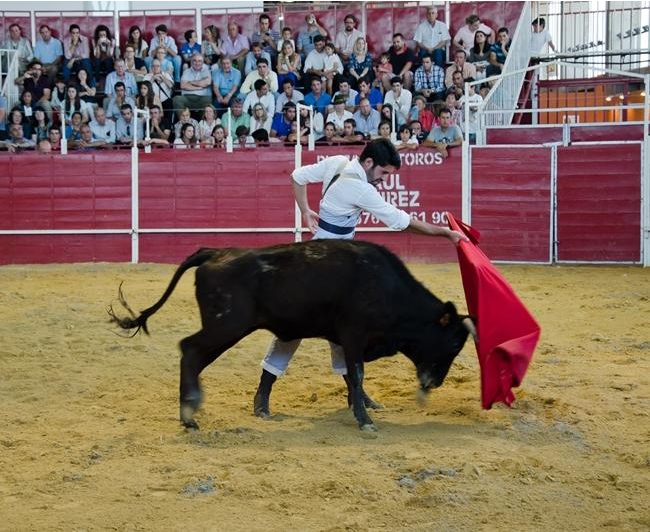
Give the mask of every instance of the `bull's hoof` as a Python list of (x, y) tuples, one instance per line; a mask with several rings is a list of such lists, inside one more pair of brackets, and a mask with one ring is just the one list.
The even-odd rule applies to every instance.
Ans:
[(190, 432), (194, 432), (199, 430), (199, 426), (197, 422), (192, 419), (188, 421), (182, 421), (182, 424), (186, 430), (186, 431)]
[(194, 401), (190, 402), (183, 402), (180, 407), (180, 418), (181, 422), (186, 429), (191, 430), (198, 430), (198, 425), (193, 416), (196, 411), (195, 402)]

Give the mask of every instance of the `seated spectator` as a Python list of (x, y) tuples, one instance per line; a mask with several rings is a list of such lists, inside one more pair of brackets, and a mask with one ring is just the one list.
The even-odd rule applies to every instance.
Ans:
[(131, 74), (137, 83), (143, 81), (148, 72), (147, 71), (144, 60), (136, 56), (135, 49), (132, 44), (127, 44), (124, 50), (124, 60), (126, 72)]
[(191, 67), (192, 56), (196, 53), (202, 54), (202, 50), (201, 46), (198, 42), (197, 34), (195, 30), (188, 30), (183, 34), (186, 42), (182, 45), (180, 53), (182, 64), (182, 71), (184, 71)]
[(445, 99), (445, 106), (451, 113), (450, 125), (458, 125), (462, 129), (463, 115), (456, 98), (455, 90), (452, 87), (447, 93)]
[(230, 110), (230, 114), (226, 113), (220, 118), (228, 136), (229, 134), (233, 140), (237, 140), (237, 129), (241, 126), (247, 128), (250, 121), (250, 118), (248, 114), (243, 113), (243, 100), (240, 98), (235, 98), (231, 100)]
[(324, 128), (324, 115), (316, 110), (315, 109), (310, 119), (309, 107), (305, 107), (306, 104), (304, 100), (297, 103), (302, 104), (299, 113), (297, 113), (297, 118), (299, 115), (300, 129), (300, 135), (308, 135), (313, 128), (314, 138), (317, 139), (322, 136)]
[(211, 147), (221, 149), (226, 149), (226, 131), (222, 125), (217, 125), (213, 130), (210, 142), (205, 142), (204, 147)]
[[(135, 57), (143, 61), (145, 61), (149, 54), (149, 44), (143, 39), (143, 34), (139, 26), (134, 25), (129, 28), (126, 46), (128, 47), (132, 47), (135, 53)], [(126, 47), (125, 49), (125, 57), (126, 55)]]
[(268, 116), (273, 116), (275, 109), (275, 97), (269, 92), (269, 88), (267, 82), (261, 79), (257, 79), (254, 84), (254, 91), (250, 92), (244, 99), (243, 110), (244, 113), (250, 114), (253, 106), (258, 103), (262, 104), (265, 108)]
[(275, 109), (276, 113), (281, 113), (283, 108), (286, 103), (291, 102), (295, 104), (305, 99), (303, 93), (295, 89), (294, 85), (291, 79), (287, 78), (282, 84), (282, 91), (276, 99), (276, 105)]
[(239, 27), (237, 23), (231, 20), (228, 24), (227, 36), (224, 39), (222, 45), (224, 56), (230, 58), (233, 68), (237, 68), (240, 72), (244, 72), (244, 66), (245, 58), (249, 51), (249, 43), (247, 38), (239, 32)]
[(19, 109), (23, 116), (23, 123), (27, 122), (31, 122), (33, 115), (33, 95), (31, 91), (27, 89), (23, 89), (21, 93), (19, 101), (14, 107), (14, 109)]
[(48, 140), (49, 140), (52, 151), (61, 151), (61, 142), (62, 138), (60, 126), (56, 125), (52, 125), (50, 129), (49, 134)]
[(391, 81), (392, 89), (386, 92), (384, 98), (384, 106), (387, 104), (391, 105), (396, 114), (397, 121), (396, 123), (401, 125), (405, 123), (411, 109), (412, 99), (412, 93), (408, 90), (402, 87), (402, 81), (400, 77), (396, 76)]
[[(260, 129), (266, 129), (270, 134), (274, 117), (268, 115), (267, 110), (262, 103), (258, 102), (253, 105), (249, 125), (249, 130), (254, 132)], [(282, 117), (282, 114), (277, 115)]]
[(424, 55), (421, 60), (422, 62), (421, 66), (417, 68), (414, 77), (414, 93), (423, 96), (427, 102), (431, 102), (441, 98), (445, 91), (445, 73), (443, 69), (434, 63), (430, 55)]
[(454, 83), (452, 79), (454, 72), (461, 72), (463, 79), (467, 77), (476, 77), (476, 68), (473, 64), (466, 61), (466, 52), (463, 50), (457, 50), (454, 55), (454, 62), (445, 70), (445, 85), (447, 88), (451, 87)]
[(88, 39), (82, 36), (80, 28), (77, 24), (71, 24), (69, 28), (69, 35), (63, 41), (64, 54), (65, 58), (63, 65), (63, 76), (66, 81), (70, 79), (71, 75), (76, 73), (79, 68), (83, 66), (92, 78), (93, 74), (93, 69), (90, 57), (90, 48)]
[(474, 35), (474, 44), (470, 51), (467, 61), (475, 66), (476, 70), (476, 80), (483, 79), (486, 77), (487, 66), (489, 65), (489, 59), (490, 45), (487, 41), (488, 36), (484, 32), (477, 30)]
[[(27, 38), (22, 36), (22, 29), (18, 24), (14, 23), (9, 25), (8, 37), (0, 47), (0, 49), (4, 49), (15, 50), (18, 61), (18, 75), (22, 76), (27, 69), (29, 63), (33, 60), (34, 56), (31, 43)], [(4, 57), (1, 65), (0, 71), (7, 72), (6, 56)]]
[(221, 120), (217, 117), (217, 113), (216, 109), (211, 103), (205, 106), (201, 119), (198, 124), (198, 128), (196, 132), (197, 136), (202, 143), (211, 137), (214, 127), (221, 124)]
[(38, 39), (34, 48), (34, 57), (40, 61), (43, 67), (44, 73), (48, 78), (51, 84), (53, 84), (56, 76), (62, 64), (64, 55), (62, 42), (53, 36), (50, 27), (46, 24), (42, 24), (39, 29), (40, 38)]
[(222, 56), (223, 56), (222, 43), (219, 30), (215, 25), (208, 25), (203, 30), (203, 38), (201, 44), (201, 52), (204, 57), (205, 63), (210, 66), (217, 65)]
[(271, 23), (269, 15), (265, 13), (259, 14), (258, 23), (259, 23), (258, 30), (251, 35), (251, 42), (259, 42), (261, 45), (263, 50), (269, 54), (270, 58), (269, 65), (273, 64), (277, 55), (277, 44), (280, 39), (280, 35), (277, 29), (271, 28)]
[(162, 71), (166, 73), (174, 80), (174, 65), (172, 61), (167, 57), (167, 53), (165, 47), (161, 46), (154, 50), (153, 51), (153, 56), (150, 61), (146, 62), (145, 63), (148, 69), (153, 72), (153, 61), (157, 59), (161, 66)]
[(348, 73), (351, 86), (355, 89), (357, 89), (361, 78), (367, 77), (371, 82), (374, 77), (373, 62), (372, 56), (368, 53), (367, 46), (367, 42), (363, 36), (357, 38), (354, 45), (353, 51), (349, 58), (348, 65)]
[(260, 58), (257, 63), (257, 69), (249, 74), (245, 79), (241, 86), (240, 93), (243, 98), (254, 89), (255, 80), (256, 81), (260, 79), (265, 81), (268, 86), (268, 90), (272, 93), (276, 93), (278, 90), (278, 81), (277, 74), (271, 70), (268, 62), (265, 58)]
[(172, 138), (171, 130), (172, 128), (171, 123), (165, 116), (161, 107), (156, 105), (155, 105), (150, 109), (149, 132), (149, 144), (164, 145), (168, 145)]
[(282, 113), (276, 115), (273, 119), (270, 132), (270, 138), (277, 138), (281, 140), (286, 140), (291, 132), (292, 128), (292, 124), (296, 121), (296, 105), (290, 102), (285, 105)]
[[(463, 117), (467, 116), (467, 121), (469, 126), (466, 132), (465, 129), (466, 125), (464, 119), (460, 125), (462, 131), (467, 133), (469, 142), (476, 143), (477, 123), (476, 114), (479, 106), (483, 100), (482, 96), (475, 91), (475, 86), (470, 85), (468, 94), (462, 96), (458, 103), (459, 103), (463, 113)], [(474, 81), (471, 77), (465, 80), (470, 83)]]
[(325, 47), (325, 40), (323, 36), (317, 35), (314, 39), (314, 47), (307, 55), (304, 61), (304, 65), (303, 69), (305, 76), (304, 82), (305, 88), (311, 85), (311, 81), (314, 79), (321, 81), (324, 75), (326, 54), (324, 49)]
[(347, 143), (353, 143), (355, 144), (363, 142), (364, 138), (363, 134), (356, 130), (356, 123), (353, 117), (345, 120), (344, 124), (344, 128), (339, 140), (340, 142)]
[(312, 106), (320, 113), (324, 113), (331, 102), (330, 96), (322, 90), (322, 83), (320, 79), (314, 78), (311, 83), (311, 92), (305, 95), (305, 104)]
[(80, 139), (81, 138), (80, 131), (81, 125), (83, 124), (82, 119), (82, 115), (78, 110), (72, 113), (68, 126), (67, 124), (65, 127), (65, 137), (67, 142), (67, 146), (71, 147), (72, 143)]
[(257, 146), (268, 146), (270, 137), (269, 138), (269, 133), (266, 129), (262, 128), (249, 133), (254, 140)]
[(24, 90), (29, 90), (32, 94), (34, 104), (39, 104), (46, 112), (50, 120), (52, 119), (51, 92), (51, 83), (47, 76), (43, 74), (44, 65), (36, 58), (29, 63), (23, 76), (19, 76), (15, 81), (18, 85), (22, 85)]
[(432, 129), (435, 118), (431, 110), (426, 108), (427, 102), (423, 95), (419, 95), (414, 98), (414, 105), (409, 114), (409, 125), (414, 121), (418, 121), (422, 129), (427, 133)]
[(425, 132), (421, 123), (417, 120), (413, 120), (408, 124), (411, 130), (412, 136), (415, 136), (420, 144), (421, 144), (428, 134), (429, 131)]
[(192, 117), (191, 112), (189, 108), (178, 109), (178, 120), (174, 126), (174, 137), (176, 138), (180, 137), (181, 133), (181, 129), (184, 124), (188, 123), (192, 124), (194, 128), (194, 132), (199, 132), (199, 126), (198, 122)]
[(11, 126), (15, 124), (21, 125), (23, 133), (27, 138), (31, 138), (32, 131), (31, 120), (25, 116), (20, 107), (14, 107), (9, 114), (6, 126), (6, 131), (8, 132)]
[(432, 59), (433, 63), (439, 67), (444, 68), (446, 61), (446, 50), (451, 38), (447, 25), (437, 19), (438, 15), (438, 6), (431, 6), (427, 7), (427, 20), (419, 24), (415, 31), (414, 40), (418, 44), (420, 59), (425, 55), (429, 55)]
[(244, 64), (243, 75), (248, 76), (249, 74), (257, 69), (257, 62), (260, 58), (264, 58), (268, 61), (268, 65), (271, 66), (272, 65), (271, 58), (270, 54), (262, 49), (262, 45), (258, 42), (253, 42), (250, 47), (250, 51), (246, 55)]
[(210, 68), (204, 64), (203, 56), (199, 53), (194, 53), (191, 60), (191, 67), (183, 72), (181, 80), (181, 95), (173, 97), (174, 108), (179, 109), (187, 107), (195, 111), (202, 110), (207, 105), (212, 103), (212, 78)]
[(334, 125), (330, 123), (326, 123), (323, 130), (323, 135), (315, 140), (317, 144), (323, 144), (327, 145), (338, 144), (339, 137), (336, 135), (336, 131)]
[(387, 52), (381, 54), (379, 60), (378, 64), (373, 67), (374, 75), (374, 81), (373, 86), (379, 89), (383, 92), (384, 86), (383, 88), (382, 79), (386, 76), (390, 76), (391, 78), (394, 76), (392, 63), (391, 65), (390, 60), (390, 54)]
[(105, 95), (110, 97), (115, 95), (114, 89), (116, 82), (123, 82), (126, 92), (126, 96), (133, 97), (137, 96), (138, 90), (137, 83), (133, 75), (126, 70), (126, 65), (124, 59), (122, 58), (115, 60), (114, 65), (115, 70), (111, 72), (106, 76), (104, 90)]
[(453, 44), (456, 49), (464, 49), (468, 55), (473, 44), (476, 31), (481, 31), (488, 36), (488, 42), (493, 44), (495, 37), (494, 30), (481, 22), (478, 15), (473, 14), (468, 16), (465, 20), (466, 25), (459, 29), (453, 39)]
[(200, 148), (200, 144), (199, 139), (196, 135), (196, 131), (195, 126), (191, 123), (187, 122), (182, 125), (179, 134), (173, 142), (174, 148), (183, 149), (196, 149)]
[(490, 63), (487, 68), (487, 75), (488, 77), (502, 74), (503, 66), (506, 61), (510, 46), (510, 41), (508, 29), (504, 27), (498, 29), (496, 42), (490, 47), (489, 62)]
[(404, 88), (410, 90), (413, 84), (413, 73), (411, 69), (416, 60), (415, 54), (407, 45), (402, 33), (394, 33), (392, 40), (393, 45), (388, 52), (393, 73), (384, 73), (381, 78), (385, 92), (390, 90), (393, 77), (397, 76), (401, 77)]
[(122, 104), (120, 111), (120, 116), (116, 122), (116, 135), (117, 143), (126, 146), (132, 146), (134, 132), (136, 137), (136, 142), (143, 141), (143, 129), (140, 121), (135, 118), (133, 108), (128, 104)]
[(107, 144), (105, 140), (94, 137), (91, 128), (89, 124), (81, 124), (79, 129), (80, 135), (80, 139), (69, 142), (69, 147), (75, 150), (84, 151), (95, 150), (101, 147), (105, 147)]
[(52, 152), (52, 146), (49, 140), (50, 139), (44, 139), (39, 142), (37, 146), (37, 152), (43, 154), (48, 154)]
[(113, 70), (115, 53), (115, 41), (109, 29), (106, 25), (100, 24), (95, 29), (92, 43), (93, 47), (93, 65), (94, 81), (99, 82), (102, 76), (105, 76)]
[(171, 74), (163, 70), (161, 62), (158, 58), (154, 58), (151, 64), (152, 72), (145, 75), (143, 80), (150, 82), (153, 92), (158, 98), (168, 120), (173, 112), (173, 102), (174, 82)]
[(333, 101), (333, 111), (328, 114), (326, 118), (326, 122), (330, 122), (334, 124), (336, 129), (337, 134), (343, 134), (344, 124), (347, 119), (354, 118), (351, 112), (345, 109), (346, 98), (342, 95), (337, 95)]
[(54, 86), (51, 93), (51, 98), (50, 100), (52, 109), (58, 111), (62, 109), (65, 98), (67, 93), (66, 89), (67, 85), (65, 80), (62, 74), (57, 74), (55, 79)]
[(378, 134), (378, 128), (381, 118), (380, 112), (373, 108), (367, 98), (362, 98), (359, 103), (359, 109), (353, 114), (358, 131), (363, 134), (365, 140), (367, 140)]
[(159, 98), (154, 92), (150, 81), (144, 81), (139, 84), (139, 90), (135, 100), (135, 108), (140, 109), (138, 110), (150, 109), (154, 106), (159, 106), (163, 108)]
[(35, 148), (36, 144), (34, 141), (25, 136), (22, 125), (13, 123), (9, 127), (9, 134), (7, 139), (4, 143), (4, 147), (10, 152), (14, 153), (18, 151), (26, 150)]
[[(328, 36), (327, 30), (318, 23), (316, 16), (312, 13), (305, 15), (306, 28), (299, 32), (296, 47), (297, 51), (305, 61), (308, 56), (316, 47), (316, 43), (320, 42), (324, 43), (324, 39)], [(318, 37), (322, 40), (317, 41)]]
[(378, 127), (378, 134), (375, 138), (383, 138), (391, 141), (392, 125), (388, 120), (382, 119)]
[(115, 95), (112, 97), (104, 98), (104, 105), (108, 118), (117, 121), (121, 115), (121, 109), (124, 104), (128, 104), (132, 109), (136, 109), (135, 100), (131, 97), (126, 95), (126, 90), (123, 82), (117, 82), (114, 87)]
[(341, 77), (339, 81), (338, 91), (335, 92), (333, 96), (333, 100), (339, 95), (345, 97), (345, 107), (349, 112), (354, 112), (356, 108), (356, 100), (359, 93), (355, 90), (350, 87), (350, 83), (348, 77)]
[(62, 122), (70, 123), (73, 113), (78, 111), (81, 115), (83, 124), (89, 122), (92, 111), (92, 106), (81, 100), (77, 85), (73, 83), (68, 83), (67, 88), (66, 97), (63, 104), (62, 111)]
[(233, 148), (255, 148), (256, 144), (255, 139), (249, 134), (249, 130), (245, 125), (241, 125), (236, 128), (235, 133), (235, 141), (233, 144)]
[(37, 145), (40, 141), (48, 139), (49, 135), (50, 124), (49, 119), (43, 108), (39, 106), (34, 106), (34, 114), (31, 121), (32, 128), (31, 138)]
[(290, 41), (284, 41), (282, 44), (282, 48), (277, 57), (277, 66), (278, 82), (279, 86), (283, 85), (285, 79), (289, 79), (292, 80), (295, 86), (301, 77), (300, 71), (301, 67), (301, 59), (299, 54), (295, 52), (293, 45)]
[(413, 135), (409, 126), (404, 124), (398, 128), (398, 132), (397, 139), (393, 143), (397, 150), (413, 149), (417, 149), (419, 144), (417, 137)]
[(116, 140), (115, 131), (115, 121), (107, 119), (106, 112), (101, 106), (94, 109), (94, 119), (89, 124), (89, 125), (94, 137), (102, 140), (108, 144), (114, 144)]
[(229, 107), (234, 96), (238, 93), (241, 82), (241, 72), (232, 66), (232, 62), (229, 57), (223, 56), (220, 61), (220, 68), (213, 71), (212, 75), (213, 89), (213, 93), (215, 96), (214, 105), (220, 114)]
[(364, 38), (363, 33), (355, 27), (357, 20), (353, 14), (347, 14), (344, 19), (344, 29), (336, 34), (334, 42), (335, 46), (335, 50), (343, 63), (344, 68), (346, 68), (350, 58), (354, 52), (354, 47), (355, 43), (358, 38)]
[(90, 78), (88, 73), (84, 68), (80, 68), (76, 75), (76, 81), (80, 99), (87, 104), (87, 107), (93, 108), (97, 105), (96, 90), (96, 83), (94, 79)]
[(329, 41), (324, 48), (325, 53), (323, 73), (321, 79), (325, 84), (325, 91), (331, 96), (334, 90), (335, 79), (336, 79), (343, 74), (343, 63), (341, 59), (335, 51), (335, 45)]
[(279, 53), (281, 52), (284, 41), (289, 41), (292, 45), (294, 50), (296, 50), (296, 44), (293, 38), (293, 30), (289, 27), (283, 27), (280, 33), (280, 39), (277, 44), (277, 52)]
[(448, 148), (462, 145), (462, 133), (458, 126), (450, 124), (451, 116), (451, 112), (447, 109), (442, 109), (439, 114), (439, 119), (440, 125), (433, 128), (427, 137), (422, 143), (422, 146), (435, 148), (436, 151), (441, 154), (443, 158), (448, 158)]
[(448, 88), (446, 93), (445, 91), (445, 97), (449, 90), (453, 89), (456, 95), (457, 100), (461, 98), (464, 92), (464, 79), (461, 71), (457, 71), (452, 74), (452, 85)]
[(381, 109), (383, 102), (383, 95), (380, 90), (371, 86), (371, 83), (369, 78), (364, 77), (359, 80), (359, 94), (355, 97), (355, 102), (357, 106), (362, 98), (367, 98), (370, 102), (372, 107), (378, 110)]
[(167, 34), (167, 27), (165, 24), (161, 24), (155, 27), (155, 35), (152, 39), (149, 46), (149, 56), (145, 61), (149, 69), (155, 53), (159, 47), (165, 50), (166, 58), (172, 62), (173, 66), (173, 76), (175, 82), (180, 82), (181, 70), (181, 60), (176, 43), (172, 37)]

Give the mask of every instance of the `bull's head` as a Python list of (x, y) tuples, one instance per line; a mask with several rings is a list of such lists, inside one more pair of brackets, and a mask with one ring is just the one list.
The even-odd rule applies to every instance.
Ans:
[(454, 360), (463, 348), (469, 333), (476, 339), (476, 330), (470, 317), (464, 316), (459, 316), (453, 303), (446, 302), (442, 314), (432, 323), (424, 331), (416, 348), (412, 359), (416, 366), (417, 374), (420, 384), (421, 390), (425, 392), (442, 384)]

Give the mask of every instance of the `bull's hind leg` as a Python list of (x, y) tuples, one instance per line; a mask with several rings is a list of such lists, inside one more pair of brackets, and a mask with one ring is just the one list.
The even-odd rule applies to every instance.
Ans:
[(203, 330), (180, 341), (182, 356), (180, 363), (180, 420), (187, 429), (198, 429), (198, 424), (193, 418), (202, 401), (202, 392), (199, 380), (199, 376), (203, 369), (213, 362), (228, 348), (233, 344), (219, 345), (215, 343), (215, 335), (206, 333)]
[(362, 362), (358, 362), (348, 367), (348, 375), (350, 395), (352, 399), (352, 409), (355, 417), (358, 422), (359, 426), (362, 430), (378, 431), (367, 411), (364, 398), (363, 384), (364, 370)]

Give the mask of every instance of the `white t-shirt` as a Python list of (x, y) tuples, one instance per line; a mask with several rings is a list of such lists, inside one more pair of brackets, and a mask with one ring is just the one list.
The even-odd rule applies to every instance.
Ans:
[(531, 55), (536, 55), (544, 53), (547, 44), (552, 41), (551, 35), (547, 29), (545, 29), (539, 33), (535, 32), (531, 33), (530, 47), (530, 51)]

